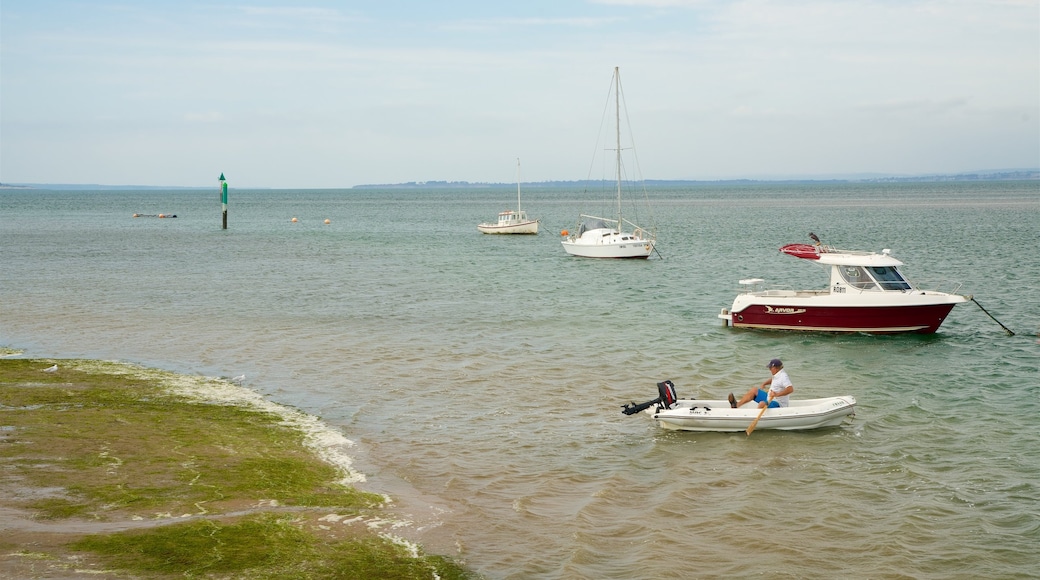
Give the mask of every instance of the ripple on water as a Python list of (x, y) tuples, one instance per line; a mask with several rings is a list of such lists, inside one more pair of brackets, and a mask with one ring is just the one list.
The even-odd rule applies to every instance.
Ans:
[[(44, 193), (60, 212), (39, 209), (39, 194), (5, 193), (2, 338), (30, 352), (127, 360), (207, 376), (249, 375), (248, 386), (272, 400), (316, 414), (351, 437), (355, 464), (399, 499), (397, 509), (419, 515), (424, 543), (458, 555), (491, 578), (784, 577), (876, 576), (897, 578), (1026, 577), (1037, 568), (1036, 466), (1040, 464), (1040, 376), (1034, 327), (1010, 338), (974, 304), (958, 305), (936, 335), (887, 337), (745, 332), (722, 328), (715, 314), (732, 303), (738, 278), (763, 277), (771, 284), (819, 288), (827, 278), (816, 266), (779, 255), (775, 248), (815, 231), (836, 246), (893, 250), (916, 280), (953, 277), (1011, 327), (1040, 319), (1038, 291), (1036, 182), (956, 184), (758, 184), (651, 191), (664, 202), (662, 259), (633, 263), (568, 259), (554, 234), (517, 239), (480, 235), (473, 228), (501, 203), (501, 192), (468, 190), (291, 192), (257, 191), (240, 196), (232, 229), (213, 231), (208, 194), (163, 191), (162, 201), (179, 205), (177, 220), (130, 221), (126, 207), (155, 204), (155, 192)], [(645, 416), (623, 417), (619, 405), (656, 398), (656, 381), (673, 379), (681, 397), (716, 398), (744, 390), (766, 378), (765, 361), (782, 358), (801, 397), (851, 394), (858, 399), (856, 419), (839, 428), (810, 433), (699, 434), (662, 432)], [(549, 189), (528, 195), (549, 232), (570, 225), (583, 194)], [(314, 226), (300, 208), (331, 209), (332, 226)], [(964, 252), (963, 231), (986, 231)], [(765, 542), (779, 538), (784, 549), (761, 549)]]

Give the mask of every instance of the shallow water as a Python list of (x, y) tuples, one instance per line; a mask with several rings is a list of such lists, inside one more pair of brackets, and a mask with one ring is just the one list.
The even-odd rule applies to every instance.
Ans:
[[(437, 552), (455, 555), (490, 578), (673, 578), (766, 575), (805, 576), (1030, 577), (1040, 565), (1040, 450), (1040, 343), (1040, 184), (1032, 182), (914, 184), (743, 184), (661, 188), (650, 191), (664, 258), (638, 262), (585, 260), (566, 256), (556, 233), (572, 225), (589, 196), (560, 189), (525, 189), (524, 208), (543, 221), (539, 236), (483, 236), (475, 228), (516, 201), (511, 189), (445, 190), (237, 191), (231, 187), (227, 230), (221, 230), (218, 191), (65, 192), (0, 190), (0, 344), (25, 349), (25, 356), (120, 359), (190, 374), (247, 377), (245, 384), (269, 399), (317, 415), (355, 442), (355, 467), (368, 477), (361, 487), (394, 495), (400, 517), (413, 523), (401, 533)], [(740, 278), (761, 277), (774, 286), (822, 288), (828, 277), (819, 267), (776, 252), (785, 243), (806, 241), (811, 230), (832, 246), (868, 250), (891, 248), (915, 283), (968, 293), (1017, 334), (1010, 337), (974, 303), (958, 305), (936, 335), (885, 337), (746, 332), (722, 328), (716, 314), (731, 303)], [(620, 404), (655, 398), (657, 381), (672, 378), (681, 397), (718, 398), (760, 382), (769, 358), (781, 357), (801, 397), (854, 394), (858, 416), (841, 428), (802, 433), (706, 434), (664, 432), (644, 416), (624, 417)], [(174, 219), (131, 218), (135, 214), (177, 213)]]

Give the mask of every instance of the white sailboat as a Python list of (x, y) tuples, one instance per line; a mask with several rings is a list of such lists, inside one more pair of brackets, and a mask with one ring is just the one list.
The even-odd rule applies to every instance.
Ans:
[(484, 222), (477, 226), (479, 231), (486, 234), (537, 234), (540, 220), (528, 218), (526, 211), (521, 209), (520, 198), (520, 162), (517, 158), (517, 211), (507, 210), (499, 213), (497, 223)]
[[(584, 214), (580, 214), (576, 232), (572, 234), (564, 230), (562, 244), (568, 254), (576, 256), (594, 258), (628, 258), (647, 259), (655, 249), (656, 239), (655, 233), (628, 220), (622, 215), (622, 179), (620, 114), (621, 88), (619, 68), (615, 66), (613, 81), (614, 88), (616, 139), (615, 147), (616, 163), (616, 198), (615, 202), (616, 216), (608, 218)], [(628, 227), (633, 228), (628, 232), (624, 231)]]

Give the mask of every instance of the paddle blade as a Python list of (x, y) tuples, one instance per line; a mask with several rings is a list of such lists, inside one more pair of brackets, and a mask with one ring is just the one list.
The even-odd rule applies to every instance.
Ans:
[(765, 407), (761, 409), (759, 414), (746, 430), (746, 435), (749, 436), (755, 428), (767, 409), (769, 408), (769, 405), (772, 401), (773, 397), (773, 393), (771, 391), (767, 399)]
[(759, 415), (756, 418), (749, 426), (746, 430), (746, 435), (749, 436), (754, 430), (762, 416), (766, 408), (763, 408)]

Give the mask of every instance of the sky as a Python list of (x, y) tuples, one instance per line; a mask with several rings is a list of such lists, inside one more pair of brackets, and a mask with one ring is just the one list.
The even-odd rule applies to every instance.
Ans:
[(727, 0), (329, 1), (3, 0), (0, 4), (0, 182), (215, 187), (222, 172), (232, 187), (328, 188), (420, 181), (514, 182), (519, 158), (524, 181), (581, 180), (588, 177), (614, 67), (620, 67), (627, 115), (643, 178), (694, 180), (923, 175), (1040, 167), (1040, 0)]

